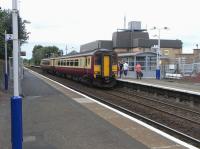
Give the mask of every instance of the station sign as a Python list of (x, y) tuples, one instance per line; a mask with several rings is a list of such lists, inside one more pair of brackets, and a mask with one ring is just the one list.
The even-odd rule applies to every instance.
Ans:
[(21, 51), (20, 54), (20, 56), (26, 56), (26, 51)]
[(13, 40), (13, 34), (6, 34), (5, 36), (5, 40), (8, 41)]

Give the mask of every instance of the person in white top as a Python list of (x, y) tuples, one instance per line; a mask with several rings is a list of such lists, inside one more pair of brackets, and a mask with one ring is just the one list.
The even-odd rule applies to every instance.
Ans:
[(128, 63), (126, 61), (123, 65), (123, 68), (125, 77), (126, 77), (129, 69)]

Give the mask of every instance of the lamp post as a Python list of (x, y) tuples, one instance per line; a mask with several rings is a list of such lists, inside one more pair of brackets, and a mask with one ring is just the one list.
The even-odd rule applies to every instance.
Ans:
[(158, 30), (158, 46), (156, 54), (157, 55), (156, 60), (156, 79), (159, 80), (160, 80), (160, 54), (161, 56), (160, 47), (160, 32), (163, 28), (163, 30), (167, 30), (170, 28), (166, 27), (161, 28), (153, 27), (152, 30)]
[(18, 13), (17, 4), (17, 0), (12, 0), (12, 20), (13, 38), (13, 72), (14, 92), (14, 96), (11, 97), (11, 137), (12, 149), (22, 149), (22, 142), (23, 138), (22, 129), (22, 99), (19, 95), (19, 73), (18, 75), (19, 69), (18, 71), (19, 67), (18, 62), (19, 58), (18, 35)]

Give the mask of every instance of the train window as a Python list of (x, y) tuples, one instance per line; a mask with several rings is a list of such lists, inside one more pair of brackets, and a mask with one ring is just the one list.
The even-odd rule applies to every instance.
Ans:
[(102, 59), (101, 59), (100, 55), (97, 55), (95, 58), (95, 63), (96, 65), (100, 65), (102, 63)]
[(58, 61), (58, 65), (60, 65), (60, 61)]
[(67, 60), (67, 66), (69, 66), (69, 60)]
[(70, 60), (70, 66), (73, 66), (73, 60)]
[(64, 64), (62, 65), (66, 66), (66, 60), (64, 60)]
[(75, 62), (75, 66), (78, 66), (78, 59), (76, 59)]

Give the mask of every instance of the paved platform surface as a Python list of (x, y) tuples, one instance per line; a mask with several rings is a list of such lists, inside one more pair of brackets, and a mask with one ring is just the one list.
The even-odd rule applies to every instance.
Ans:
[(119, 79), (117, 80), (124, 81), (130, 81), (135, 83), (150, 84), (148, 85), (159, 86), (168, 87), (172, 89), (174, 88), (179, 90), (188, 91), (190, 93), (194, 92), (195, 94), (200, 95), (200, 83), (194, 83), (182, 80), (168, 79), (164, 79), (158, 80), (150, 78), (145, 78), (140, 80), (131, 78), (121, 78), (123, 79)]
[[(145, 149), (149, 148), (154, 149), (161, 149), (165, 148), (170, 149), (184, 149), (187, 148), (166, 138), (157, 133), (153, 132), (145, 127), (109, 109), (104, 107), (85, 97), (48, 80), (44, 79), (40, 79), (27, 71), (25, 71), (25, 76), (23, 82), (23, 92), (25, 96), (23, 99), (23, 134), (24, 136), (23, 149)], [(10, 101), (8, 96), (4, 94), (0, 100), (0, 149), (10, 149)]]
[[(70, 94), (66, 95), (59, 91), (27, 72), (26, 73), (23, 83), (23, 90), (25, 97), (23, 102), (24, 132), (24, 149), (129, 149), (133, 148), (138, 149), (146, 149), (147, 147), (138, 141), (134, 139), (125, 133), (121, 130), (115, 127), (75, 101), (70, 99)], [(73, 98), (79, 101), (84, 98), (79, 95), (75, 94)]]
[(11, 131), (10, 125), (11, 121), (10, 120), (10, 96), (2, 90), (0, 90), (0, 149), (11, 149), (10, 138), (10, 133), (11, 135), (10, 129)]

